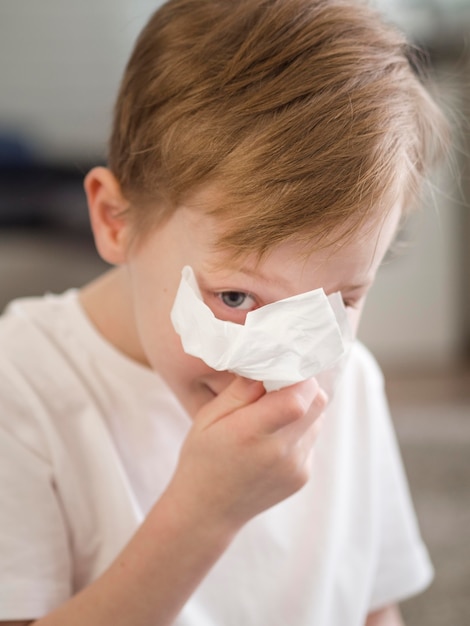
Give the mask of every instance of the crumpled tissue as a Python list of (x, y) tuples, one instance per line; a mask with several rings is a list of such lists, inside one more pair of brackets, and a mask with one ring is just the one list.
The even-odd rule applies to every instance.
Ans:
[(210, 367), (219, 371), (229, 371), (250, 379), (262, 381), (267, 392), (308, 379), (324, 371), (328, 388), (332, 386), (332, 377), (344, 362), (352, 342), (346, 311), (339, 292), (327, 296), (322, 288), (280, 300), (248, 312), (244, 325), (218, 319), (204, 302), (191, 267), (187, 266), (182, 269), (182, 277), (171, 313), (171, 320), (176, 331), (180, 336), (184, 350), (187, 354), (200, 358)]

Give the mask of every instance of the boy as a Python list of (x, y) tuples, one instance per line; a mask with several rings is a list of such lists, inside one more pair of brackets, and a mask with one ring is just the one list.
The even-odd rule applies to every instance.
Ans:
[(403, 624), (394, 604), (428, 585), (433, 572), (418, 533), (387, 412), (381, 376), (366, 349), (355, 344), (332, 396), (313, 377), (268, 393), (261, 382), (209, 367), (199, 358), (186, 354), (171, 322), (171, 312), (184, 266), (191, 266), (206, 307), (219, 319), (242, 325), (250, 311), (309, 291), (340, 292), (355, 332), (368, 288), (434, 154), (432, 137), (443, 136), (443, 119), (412, 69), (403, 38), (360, 3), (345, 0), (172, 0), (154, 15), (140, 37), (127, 67), (117, 103), (107, 168), (94, 168), (85, 181), (93, 231), (99, 254), (116, 268), (79, 291), (13, 303), (3, 317), (0, 328), (1, 374), (0, 456), (2, 481), (0, 618), (1, 624), (151, 626), (172, 624), (206, 626), (350, 626)]

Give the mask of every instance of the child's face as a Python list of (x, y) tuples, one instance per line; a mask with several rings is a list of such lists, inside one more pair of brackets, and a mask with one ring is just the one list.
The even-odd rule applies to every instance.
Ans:
[(213, 250), (216, 224), (208, 217), (187, 208), (178, 209), (170, 220), (150, 235), (141, 246), (129, 252), (126, 265), (138, 341), (135, 352), (140, 360), (154, 369), (167, 381), (191, 415), (225, 388), (234, 376), (228, 372), (217, 372), (198, 359), (183, 353), (179, 337), (171, 325), (170, 313), (184, 266), (189, 264), (194, 270), (203, 298), (216, 317), (242, 324), (248, 311), (280, 299), (322, 287), (327, 294), (340, 291), (346, 304), (352, 327), (356, 330), (367, 293), (374, 280), (379, 265), (394, 236), (400, 217), (400, 210), (397, 206), (378, 224), (364, 226), (351, 241), (314, 252), (306, 259), (300, 244), (286, 243), (279, 245), (258, 264), (255, 257), (248, 257), (235, 265), (224, 261), (224, 255)]

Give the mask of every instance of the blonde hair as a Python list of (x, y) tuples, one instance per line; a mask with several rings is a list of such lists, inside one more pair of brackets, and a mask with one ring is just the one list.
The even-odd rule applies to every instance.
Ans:
[(255, 251), (262, 253), (288, 238), (319, 241), (338, 226), (348, 234), (371, 215), (384, 214), (402, 195), (408, 203), (417, 193), (422, 178), (444, 144), (445, 126), (443, 115), (424, 87), (404, 35), (385, 23), (374, 10), (355, 0), (170, 0), (153, 15), (141, 34), (127, 66), (116, 105), (108, 162), (130, 204), (137, 234), (147, 233), (154, 224), (159, 224), (197, 190), (213, 184), (219, 200), (204, 209), (224, 221), (220, 244), (237, 255)]

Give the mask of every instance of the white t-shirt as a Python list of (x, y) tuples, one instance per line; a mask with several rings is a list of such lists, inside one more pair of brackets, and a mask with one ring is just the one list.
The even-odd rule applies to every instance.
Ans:
[[(176, 467), (179, 449), (191, 425), (190, 419), (158, 376), (118, 352), (98, 334), (79, 305), (75, 290), (62, 295), (15, 301), (0, 320), (0, 620), (31, 619), (42, 617), (99, 576), (118, 554), (165, 488)], [(369, 611), (421, 591), (430, 581), (433, 571), (418, 531), (384, 397), (382, 377), (371, 355), (357, 343), (327, 413), (327, 420), (315, 446), (312, 477), (301, 491), (247, 523), (186, 605), (174, 624), (181, 626), (362, 626)]]

